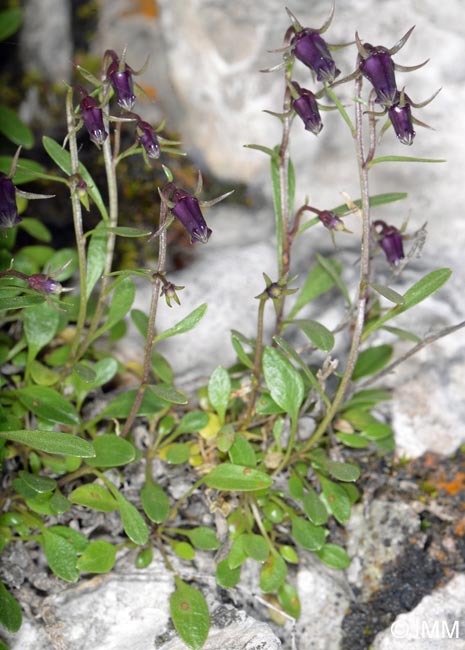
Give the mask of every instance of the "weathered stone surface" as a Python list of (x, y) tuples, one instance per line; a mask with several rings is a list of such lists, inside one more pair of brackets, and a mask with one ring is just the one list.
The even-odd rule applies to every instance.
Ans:
[(70, 4), (59, 0), (28, 0), (24, 4), (23, 22), (20, 34), (22, 64), (27, 71), (37, 74), (42, 78), (48, 81), (59, 83), (64, 81), (69, 82), (72, 68), (71, 13)]
[(435, 650), (439, 648), (459, 650), (465, 650), (465, 630), (464, 626), (465, 612), (465, 575), (457, 574), (446, 586), (427, 596), (410, 612), (402, 614), (396, 618), (390, 627), (376, 637), (373, 646), (373, 650), (403, 650), (407, 648), (411, 650)]

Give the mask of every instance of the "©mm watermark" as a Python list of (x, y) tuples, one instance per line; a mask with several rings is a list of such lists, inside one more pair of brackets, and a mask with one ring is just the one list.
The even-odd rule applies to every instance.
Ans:
[(428, 620), (420, 620), (422, 619), (412, 620), (403, 619), (394, 621), (391, 626), (391, 633), (394, 638), (401, 639), (457, 639), (461, 638), (460, 634), (461, 622), (457, 620), (453, 621), (449, 621), (440, 619)]

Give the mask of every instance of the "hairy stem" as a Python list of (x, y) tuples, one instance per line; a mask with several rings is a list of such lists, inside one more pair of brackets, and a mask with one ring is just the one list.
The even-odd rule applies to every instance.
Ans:
[[(370, 271), (370, 216), (368, 170), (365, 157), (363, 137), (363, 104), (359, 101), (355, 101), (355, 141), (361, 193), (362, 231), (360, 267), (360, 278), (356, 311), (353, 326), (353, 331), (351, 345), (345, 369), (332, 403), (325, 416), (313, 434), (302, 448), (300, 453), (304, 453), (313, 447), (324, 434), (335, 415), (346, 394), (359, 353), (366, 313), (367, 289)], [(356, 82), (356, 100), (361, 98), (362, 80), (360, 76)]]
[[(159, 240), (159, 248), (157, 272), (154, 274), (152, 282), (152, 293), (145, 347), (143, 367), (143, 371), (141, 379), (133, 405), (121, 433), (123, 437), (127, 435), (133, 424), (136, 417), (145, 392), (146, 386), (149, 379), (151, 367), (151, 358), (155, 333), (156, 318), (161, 284), (160, 275), (164, 270), (166, 262), (167, 235), (165, 229), (161, 229)], [(160, 210), (160, 229), (163, 225), (167, 216), (167, 207), (162, 200)]]
[(69, 87), (66, 98), (66, 104), (67, 126), (69, 145), (71, 167), (70, 192), (78, 260), (79, 284), (80, 295), (79, 302), (79, 309), (74, 337), (71, 348), (71, 358), (75, 358), (83, 333), (87, 311), (86, 282), (86, 259), (85, 242), (82, 221), (82, 212), (80, 200), (76, 190), (78, 179), (79, 162), (75, 120), (72, 98), (73, 93), (73, 89)]

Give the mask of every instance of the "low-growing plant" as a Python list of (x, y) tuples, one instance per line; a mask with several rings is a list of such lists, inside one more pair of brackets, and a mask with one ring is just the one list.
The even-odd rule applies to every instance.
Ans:
[[(232, 367), (218, 366), (195, 396), (178, 390), (169, 361), (157, 349), (160, 341), (192, 331), (208, 310), (205, 303), (163, 332), (155, 326), (160, 296), (173, 308), (181, 292), (166, 272), (167, 230), (178, 219), (194, 242), (207, 243), (211, 233), (201, 210), (227, 197), (201, 202), (201, 176), (195, 194), (182, 188), (167, 164), (170, 156), (180, 154), (179, 143), (163, 137), (164, 125), (155, 128), (135, 112), (134, 70), (114, 50), (105, 51), (100, 78), (81, 68), (82, 84), (68, 88), (66, 96), (67, 135), (63, 145), (44, 135), (43, 146), (57, 170), (52, 172), (18, 155), (1, 157), (0, 186), (0, 282), (2, 390), (0, 409), (0, 447), (5, 470), (0, 519), (0, 546), (29, 542), (41, 545), (51, 571), (64, 581), (77, 582), (81, 574), (109, 572), (120, 549), (137, 549), (134, 562), (139, 569), (150, 565), (156, 547), (176, 582), (170, 602), (173, 624), (189, 648), (202, 648), (209, 631), (209, 613), (203, 593), (173, 566), (173, 555), (189, 562), (199, 550), (216, 552), (216, 582), (228, 589), (238, 585), (244, 563), (251, 560), (260, 564), (259, 587), (271, 604), (296, 619), (302, 607), (291, 575), (303, 548), (331, 567), (344, 570), (350, 561), (340, 533), (359, 497), (357, 451), (361, 449), (386, 454), (394, 449), (393, 430), (379, 406), (391, 397), (388, 391), (372, 383), (425, 345), (454, 329), (449, 328), (425, 339), (390, 323), (439, 289), (451, 275), (449, 268), (434, 269), (400, 294), (398, 276), (423, 245), (424, 229), (407, 236), (403, 227), (377, 218), (377, 207), (406, 199), (404, 191), (370, 194), (370, 173), (386, 163), (441, 162), (399, 155), (376, 156), (380, 136), (411, 146), (415, 135), (412, 107), (418, 106), (396, 82), (395, 70), (408, 70), (392, 59), (411, 36), (412, 29), (391, 49), (355, 40), (356, 71), (343, 78), (322, 33), (330, 26), (333, 13), (321, 29), (303, 27), (290, 11), (280, 65), (283, 76), (283, 110), (271, 113), (283, 126), (279, 145), (248, 144), (269, 157), (274, 201), (277, 269), (273, 279), (264, 274), (264, 289), (257, 297), (257, 325), (254, 339), (232, 330), (230, 340), (238, 359)], [(337, 110), (353, 140), (360, 185), (360, 198), (345, 197), (345, 204), (332, 206), (294, 205), (296, 181), (290, 153), (290, 139), (321, 137), (323, 109)], [(118, 224), (118, 166), (126, 157), (142, 155), (147, 166), (161, 165), (167, 182), (153, 191), (159, 217), (150, 232)], [(55, 250), (50, 246), (54, 233), (28, 214), (21, 184), (36, 180), (68, 186), (77, 247)], [(115, 378), (129, 372), (113, 353), (115, 341), (124, 339), (127, 314), (145, 341), (143, 361), (132, 369), (132, 388), (108, 396), (102, 409), (87, 408)], [(346, 285), (346, 270), (336, 254), (324, 257), (311, 247), (313, 228), (326, 228), (332, 239), (350, 237), (354, 244), (351, 264), (358, 264), (359, 280), (354, 290)], [(115, 268), (115, 238), (149, 238), (159, 245), (155, 268)], [(119, 512), (123, 531), (113, 543), (67, 525), (82, 510), (99, 513)], [(80, 160), (77, 136), (82, 126), (102, 155), (107, 186), (101, 189)], [(211, 510), (227, 520), (227, 534), (185, 515), (190, 499), (201, 493), (207, 495)], [(0, 618), (7, 631), (17, 631), (21, 623), (20, 606), (4, 585), (0, 585)], [(330, 330), (313, 302), (326, 293), (341, 302), (342, 321)], [(292, 244), (304, 236), (308, 241), (310, 266), (304, 279), (292, 277)], [(146, 478), (136, 500), (125, 493), (125, 473), (132, 464), (139, 465)], [(183, 465), (190, 488), (176, 500), (165, 489), (177, 465)], [(134, 277), (152, 287), (148, 314), (132, 308), (136, 290)], [(314, 92), (294, 82), (294, 68), (303, 64), (312, 71)], [(340, 84), (355, 79), (353, 113), (337, 93)], [(398, 338), (411, 342), (411, 350), (395, 360), (393, 343)], [(273, 337), (265, 338), (266, 304), (273, 303)], [(349, 233), (344, 220), (349, 213), (359, 217), (361, 234)], [(23, 228), (38, 243), (17, 248), (17, 232)], [(98, 225), (88, 228), (86, 214), (90, 207), (100, 215)], [(142, 441), (134, 436), (137, 422), (145, 422), (146, 438)], [(133, 144), (122, 150), (122, 131), (133, 133)], [(154, 479), (154, 462), (164, 463), (163, 479)], [(389, 265), (393, 271), (388, 286), (378, 281)], [(295, 332), (300, 331), (309, 343), (297, 348)], [(62, 284), (70, 281), (76, 290), (66, 294)], [(337, 338), (341, 352), (331, 357)], [(403, 244), (413, 241), (406, 255)]]

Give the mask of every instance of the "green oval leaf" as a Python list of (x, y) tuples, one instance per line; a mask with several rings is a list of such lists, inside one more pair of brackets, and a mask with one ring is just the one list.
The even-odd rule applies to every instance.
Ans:
[(72, 426), (79, 424), (79, 416), (74, 405), (65, 399), (62, 395), (52, 388), (44, 386), (28, 386), (16, 390), (15, 393), (21, 402), (33, 413), (43, 419)]
[(79, 577), (79, 571), (76, 566), (77, 562), (77, 551), (70, 541), (61, 536), (51, 532), (45, 528), (42, 534), (41, 539), (48, 564), (53, 573), (63, 580), (70, 582), (76, 582)]
[(133, 461), (136, 455), (136, 451), (134, 447), (129, 441), (114, 434), (103, 434), (94, 439), (93, 444), (96, 456), (86, 461), (91, 467), (114, 467), (127, 464)]
[(166, 462), (176, 465), (184, 463), (189, 459), (190, 453), (190, 445), (183, 443), (175, 444), (169, 446), (166, 453)]
[(252, 445), (240, 433), (235, 433), (234, 441), (228, 452), (229, 453), (229, 457), (232, 463), (248, 467), (256, 467), (257, 461), (255, 451)]
[(391, 302), (395, 304), (401, 305), (405, 303), (404, 297), (394, 290), (387, 286), (374, 283), (369, 283), (369, 287), (370, 286), (381, 295)]
[(147, 236), (152, 233), (149, 231), (143, 231), (137, 228), (127, 227), (105, 227), (106, 232), (110, 232), (118, 236), (129, 238), (138, 238)]
[(187, 316), (172, 327), (155, 337), (154, 342), (158, 342), (173, 336), (187, 332), (194, 328), (203, 317), (205, 315), (207, 308), (207, 304), (202, 304), (194, 310)]
[(286, 582), (279, 588), (278, 593), (278, 600), (284, 611), (289, 615), (297, 619), (300, 617), (301, 610), (301, 606), (300, 601), (297, 590), (293, 586)]
[(197, 527), (184, 533), (189, 537), (192, 544), (197, 548), (203, 550), (215, 550), (219, 548), (221, 544), (217, 537), (215, 533), (212, 529), (205, 527)]
[(202, 429), (208, 425), (209, 419), (208, 413), (201, 411), (190, 411), (183, 416), (176, 429), (176, 434), (178, 435), (182, 433), (195, 433)]
[(18, 631), (22, 623), (22, 613), (19, 604), (6, 588), (2, 581), (0, 583), (0, 624), (9, 632), (14, 633)]
[(328, 513), (317, 492), (309, 486), (308, 491), (304, 496), (302, 501), (303, 505), (303, 510), (311, 522), (317, 526), (325, 524), (328, 518)]
[(287, 565), (280, 555), (272, 553), (266, 561), (261, 571), (260, 580), (260, 588), (265, 593), (275, 592), (284, 582), (287, 574)]
[(391, 358), (393, 353), (393, 348), (389, 345), (380, 345), (364, 350), (360, 353), (352, 374), (352, 380), (357, 380), (361, 378), (378, 372), (387, 365)]
[(351, 502), (347, 493), (343, 487), (319, 475), (319, 479), (322, 487), (322, 498), (328, 509), (339, 523), (344, 524), (349, 521), (351, 512)]
[(292, 516), (292, 525), (291, 534), (296, 543), (306, 549), (311, 551), (315, 551), (321, 548), (324, 544), (327, 532), (325, 528), (315, 525), (308, 521), (296, 516)]
[(72, 435), (64, 433), (45, 430), (17, 430), (13, 431), (0, 431), (0, 438), (10, 440), (50, 454), (88, 458), (95, 456), (95, 451), (91, 443)]
[(346, 569), (350, 564), (350, 559), (345, 550), (340, 546), (333, 544), (326, 544), (316, 552), (317, 555), (322, 562), (331, 567), (337, 569)]
[[(307, 304), (332, 288), (335, 284), (334, 276), (340, 276), (342, 271), (342, 265), (339, 260), (331, 258), (325, 258), (326, 263), (331, 269), (333, 273), (329, 273), (328, 269), (319, 263), (312, 268), (309, 273), (293, 307), (290, 312), (288, 320), (292, 320), (299, 311)], [(344, 206), (345, 212), (348, 206)]]
[[(97, 421), (103, 418), (124, 418), (128, 417), (135, 399), (137, 390), (133, 389), (125, 392), (117, 396), (99, 415), (96, 419)], [(150, 391), (146, 391), (138, 411), (138, 415), (143, 416), (153, 415), (166, 408), (166, 402), (162, 401), (158, 398)]]
[(12, 9), (7, 9), (0, 12), (0, 41), (4, 40), (13, 34), (18, 30), (21, 25), (22, 19), (22, 11), (18, 8), (14, 8)]
[(34, 142), (34, 135), (30, 128), (17, 116), (16, 112), (4, 106), (0, 106), (0, 132), (12, 142), (18, 146), (22, 146), (27, 149), (32, 149)]
[(314, 320), (308, 319), (304, 320), (297, 320), (293, 321), (305, 334), (313, 344), (317, 348), (327, 352), (331, 351), (334, 346), (334, 335), (322, 324)]
[(269, 475), (253, 468), (227, 463), (223, 463), (214, 468), (204, 479), (206, 485), (214, 489), (230, 491), (251, 491), (264, 489), (270, 487), (273, 481)]
[(270, 551), (267, 541), (260, 535), (256, 534), (244, 534), (242, 537), (242, 542), (243, 548), (247, 556), (252, 558), (258, 562), (264, 562), (268, 558)]
[(88, 298), (103, 272), (105, 264), (106, 252), (107, 236), (104, 225), (101, 221), (90, 238), (87, 254), (86, 292), (86, 297)]
[(165, 384), (158, 384), (154, 385), (148, 385), (149, 390), (153, 392), (157, 397), (171, 403), (176, 404), (188, 404), (188, 399), (185, 393), (181, 391), (176, 390), (173, 385)]
[(221, 425), (223, 425), (225, 420), (225, 415), (231, 392), (231, 381), (228, 373), (222, 366), (218, 366), (213, 372), (208, 383), (208, 397), (211, 404), (217, 413), (219, 417)]
[(178, 541), (172, 544), (172, 550), (182, 559), (189, 561), (193, 560), (195, 557), (195, 551), (193, 547), (188, 543), (184, 541)]
[(240, 579), (241, 567), (239, 566), (235, 568), (230, 568), (228, 558), (226, 558), (217, 564), (216, 571), (216, 580), (218, 584), (222, 587), (227, 588), (232, 588), (236, 586)]
[(24, 333), (29, 347), (28, 354), (29, 363), (36, 357), (37, 353), (53, 339), (58, 329), (59, 323), (59, 313), (45, 302), (31, 307), (24, 312)]
[[(360, 476), (360, 470), (358, 466), (354, 464), (345, 462), (340, 462), (328, 460), (324, 465), (333, 478), (341, 481), (348, 482), (352, 482), (357, 480)], [(391, 433), (391, 429), (389, 432)]]
[(103, 486), (94, 483), (77, 487), (68, 497), (71, 503), (87, 507), (94, 510), (104, 512), (111, 512), (118, 508), (115, 500), (112, 496)]
[(263, 354), (263, 370), (266, 383), (273, 400), (290, 415), (292, 419), (296, 420), (304, 397), (304, 383), (302, 377), (286, 357), (277, 350), (269, 346), (265, 346)]
[(115, 564), (116, 556), (116, 548), (111, 544), (103, 540), (97, 540), (92, 542), (88, 545), (83, 553), (79, 558), (77, 562), (77, 567), (81, 572), (94, 573), (105, 573), (111, 570)]
[(201, 650), (208, 636), (210, 622), (208, 608), (205, 598), (200, 591), (188, 585), (176, 576), (176, 589), (170, 598), (170, 608), (172, 620), (175, 628), (182, 639), (192, 650)]
[(150, 482), (146, 482), (141, 491), (141, 503), (145, 513), (150, 520), (156, 523), (162, 523), (167, 519), (170, 508), (168, 497), (160, 484)]
[(337, 433), (336, 438), (346, 446), (352, 448), (359, 449), (368, 447), (369, 443), (365, 437), (359, 434), (341, 433)]
[(95, 333), (91, 339), (94, 340), (98, 339), (102, 334), (110, 329), (127, 315), (129, 312), (135, 297), (135, 284), (130, 278), (126, 277), (121, 280), (116, 286), (112, 294), (112, 298), (109, 310), (104, 323)]
[(48, 228), (40, 221), (34, 218), (23, 217), (20, 224), (20, 228), (36, 239), (42, 242), (49, 243), (52, 239), (52, 235)]
[(55, 489), (57, 485), (56, 480), (48, 477), (30, 473), (26, 471), (22, 470), (19, 473), (19, 475), (29, 488), (31, 488), (34, 492), (39, 493), (44, 493), (51, 492)]
[(112, 492), (118, 504), (118, 509), (119, 509), (124, 530), (129, 539), (138, 545), (145, 545), (148, 540), (149, 533), (147, 525), (138, 510), (130, 503), (123, 496), (116, 488)]

